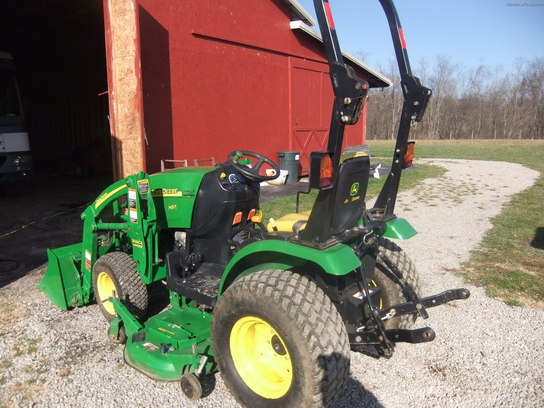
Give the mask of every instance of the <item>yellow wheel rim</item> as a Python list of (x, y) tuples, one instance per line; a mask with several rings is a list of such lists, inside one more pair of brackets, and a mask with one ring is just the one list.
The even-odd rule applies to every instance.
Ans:
[[(97, 283), (98, 301), (102, 301), (111, 297), (115, 290), (116, 296), (117, 299), (117, 289), (114, 283), (109, 274), (105, 272), (99, 272), (97, 279)], [(108, 301), (101, 303), (108, 314), (112, 315), (116, 314), (113, 304)]]
[(236, 370), (249, 388), (263, 398), (272, 399), (282, 398), (288, 391), (293, 381), (293, 369), (290, 355), (281, 337), (273, 327), (262, 319), (252, 316), (247, 316), (238, 320), (232, 328), (230, 336), (230, 350)]

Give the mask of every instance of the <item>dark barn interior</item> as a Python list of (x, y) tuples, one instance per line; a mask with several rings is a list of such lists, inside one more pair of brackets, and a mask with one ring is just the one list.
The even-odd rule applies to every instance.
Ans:
[(66, 245), (81, 239), (81, 212), (111, 180), (112, 174), (106, 69), (103, 9), (101, 0), (0, 0), (0, 50), (8, 52), (14, 57), (35, 171), (33, 182), (0, 187), (0, 288), (46, 263), (46, 248)]
[(94, 173), (111, 173), (111, 157), (104, 37), (103, 10), (102, 2), (94, 0), (0, 0), (0, 50), (10, 52), (15, 60), (32, 153), (34, 157), (37, 178), (46, 173), (59, 173), (65, 175), (84, 175)]

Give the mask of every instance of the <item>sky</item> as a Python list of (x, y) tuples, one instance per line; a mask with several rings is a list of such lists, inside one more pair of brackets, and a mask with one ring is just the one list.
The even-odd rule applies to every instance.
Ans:
[[(481, 65), (503, 72), (515, 72), (521, 58), (530, 59), (537, 57), (544, 57), (544, 0), (394, 0), (405, 36), (412, 70), (417, 75), (416, 69), (423, 59), (432, 66), (438, 56), (447, 57), (454, 64), (466, 69), (474, 69)], [(394, 52), (386, 19), (378, 0), (330, 0), (332, 10), (341, 47), (345, 51), (358, 57), (373, 68), (380, 69), (389, 66), (390, 61), (394, 59)], [(316, 21), (314, 29), (318, 31), (312, 0), (298, 0), (300, 4), (310, 12)]]

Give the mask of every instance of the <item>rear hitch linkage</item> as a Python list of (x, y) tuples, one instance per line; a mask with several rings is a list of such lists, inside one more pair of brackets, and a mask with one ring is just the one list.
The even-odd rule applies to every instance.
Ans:
[[(367, 296), (367, 300), (371, 318), (371, 323), (356, 329), (356, 333), (350, 333), (350, 342), (354, 347), (361, 346), (364, 353), (376, 357), (382, 356), (388, 358), (392, 356), (396, 342), (419, 343), (434, 341), (436, 335), (433, 329), (429, 327), (414, 329), (386, 329), (384, 322), (389, 319), (407, 315), (417, 315), (426, 320), (429, 316), (426, 309), (442, 305), (455, 300), (464, 300), (470, 298), (470, 291), (464, 288), (447, 290), (441, 293), (423, 298), (419, 298), (413, 288), (404, 278), (396, 266), (382, 252), (381, 256), (388, 268), (385, 272), (391, 279), (401, 287), (404, 295), (409, 300), (404, 303), (378, 309), (374, 303), (371, 296)], [(369, 287), (369, 283), (363, 272), (362, 267), (358, 267), (358, 271), (364, 287)], [(372, 345), (377, 352), (372, 352)]]

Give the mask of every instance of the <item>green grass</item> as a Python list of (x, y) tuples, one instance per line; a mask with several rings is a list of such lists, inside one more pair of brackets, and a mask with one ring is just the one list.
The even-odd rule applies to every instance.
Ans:
[[(433, 177), (440, 177), (445, 171), (442, 167), (430, 165), (422, 165), (419, 167), (403, 172), (400, 186), (400, 190), (406, 190), (417, 186), (423, 179)], [(289, 213), (294, 213), (296, 208), (295, 197), (291, 196), (275, 200), (262, 204), (265, 224), (269, 218), (277, 218)], [(379, 179), (370, 178), (367, 193), (367, 200), (377, 196), (383, 185), (386, 178), (383, 177)], [(310, 209), (317, 195), (317, 191), (312, 191), (309, 195), (304, 194), (300, 196), (300, 212), (306, 211)], [(390, 159), (377, 160), (389, 165)]]
[(22, 341), (16, 346), (15, 351), (15, 356), (20, 356), (26, 354), (30, 354), (28, 355), (35, 354), (38, 350), (38, 345), (42, 340), (41, 336), (36, 338), (28, 338)]
[[(465, 277), (472, 283), (486, 287), (489, 294), (502, 299), (509, 305), (522, 305), (543, 307), (544, 303), (544, 246), (544, 140), (535, 141), (513, 140), (479, 140), (477, 141), (418, 141), (416, 145), (416, 157), (494, 160), (520, 163), (541, 173), (535, 184), (530, 188), (514, 196), (499, 215), (492, 220), (493, 228), (485, 235), (480, 249), (473, 251), (472, 257), (462, 271)], [(392, 142), (373, 141), (369, 143), (371, 153), (375, 155), (389, 156), (393, 150)]]

